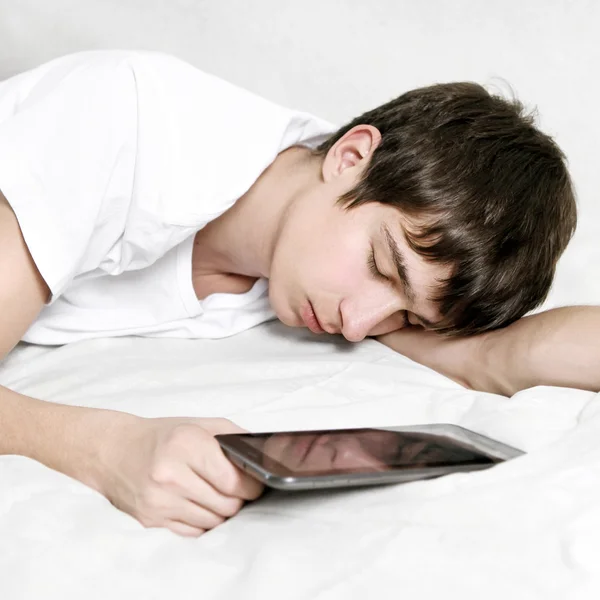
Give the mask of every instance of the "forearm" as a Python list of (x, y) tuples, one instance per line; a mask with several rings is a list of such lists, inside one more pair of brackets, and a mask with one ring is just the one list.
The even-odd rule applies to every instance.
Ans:
[(102, 449), (110, 435), (112, 429), (121, 418), (131, 416), (112, 411), (64, 405), (41, 401), (18, 393), (4, 387), (0, 386), (0, 455), (14, 454), (29, 457), (97, 489), (97, 484), (102, 464)]
[(523, 318), (505, 328), (473, 337), (449, 338), (414, 328), (402, 329), (378, 338), (381, 342), (404, 355), (441, 373), (464, 386), (477, 390), (511, 396), (518, 391), (538, 385), (550, 385), (600, 391), (600, 307), (578, 307), (572, 306), (552, 310)]
[(482, 346), (483, 368), (468, 375), (471, 387), (510, 396), (520, 390), (539, 385), (547, 385), (576, 388), (600, 392), (600, 306), (573, 306), (555, 309), (523, 318), (504, 329), (485, 334)]

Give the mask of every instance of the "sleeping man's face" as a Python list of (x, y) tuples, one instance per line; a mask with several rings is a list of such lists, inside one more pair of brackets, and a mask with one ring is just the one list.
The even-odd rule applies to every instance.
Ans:
[(336, 202), (340, 194), (339, 181), (335, 180), (330, 186), (324, 185), (320, 190), (292, 207), (280, 233), (273, 256), (270, 275), (270, 301), (279, 319), (289, 326), (308, 327), (316, 333), (341, 333), (350, 341), (359, 341), (368, 336), (381, 335), (411, 324), (429, 327), (441, 318), (436, 305), (430, 299), (438, 285), (438, 280), (448, 276), (448, 271), (444, 266), (427, 262), (409, 247), (404, 235), (401, 215), (398, 209), (373, 202), (347, 210)]
[(409, 247), (404, 234), (408, 223), (397, 208), (372, 201), (347, 210), (337, 200), (356, 186), (368, 165), (369, 159), (381, 139), (377, 129), (362, 124), (351, 130), (332, 147), (324, 159), (312, 157), (305, 149), (307, 182), (294, 196), (286, 210), (275, 239), (269, 272), (270, 302), (278, 318), (289, 326), (308, 327), (316, 333), (341, 333), (350, 341), (359, 341), (368, 336), (385, 334), (410, 324), (430, 327), (442, 318), (431, 299), (439, 286), (438, 281), (449, 276), (449, 266), (427, 262)]

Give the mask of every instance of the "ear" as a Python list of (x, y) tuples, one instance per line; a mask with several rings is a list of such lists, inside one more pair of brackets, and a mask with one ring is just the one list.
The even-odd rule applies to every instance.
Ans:
[(355, 178), (367, 165), (375, 149), (381, 141), (381, 135), (378, 129), (370, 125), (362, 124), (354, 127), (335, 143), (323, 161), (322, 170), (323, 181), (328, 182), (340, 176)]

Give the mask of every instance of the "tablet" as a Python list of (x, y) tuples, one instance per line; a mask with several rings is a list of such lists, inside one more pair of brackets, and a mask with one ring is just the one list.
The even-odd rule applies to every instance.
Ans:
[(434, 478), (453, 473), (485, 469), (523, 454), (520, 450), (456, 425), (445, 424), (411, 426), (234, 434), (217, 435), (216, 439), (225, 453), (234, 464), (270, 487), (283, 490), (299, 490), (387, 484)]

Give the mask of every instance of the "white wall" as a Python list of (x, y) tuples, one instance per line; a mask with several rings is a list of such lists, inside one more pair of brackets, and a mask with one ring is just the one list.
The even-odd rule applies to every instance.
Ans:
[(580, 200), (580, 224), (574, 241), (560, 264), (556, 285), (546, 306), (569, 303), (600, 302), (600, 205), (598, 197), (600, 122), (598, 107), (600, 49), (600, 3), (590, 0), (304, 0), (300, 2), (273, 0), (0, 0), (0, 79), (64, 53), (93, 48), (146, 48), (174, 53), (200, 67), (272, 99), (341, 122), (412, 87), (433, 82), (465, 79), (494, 84), (505, 79), (527, 105), (538, 108), (542, 128), (554, 135), (568, 157)]

